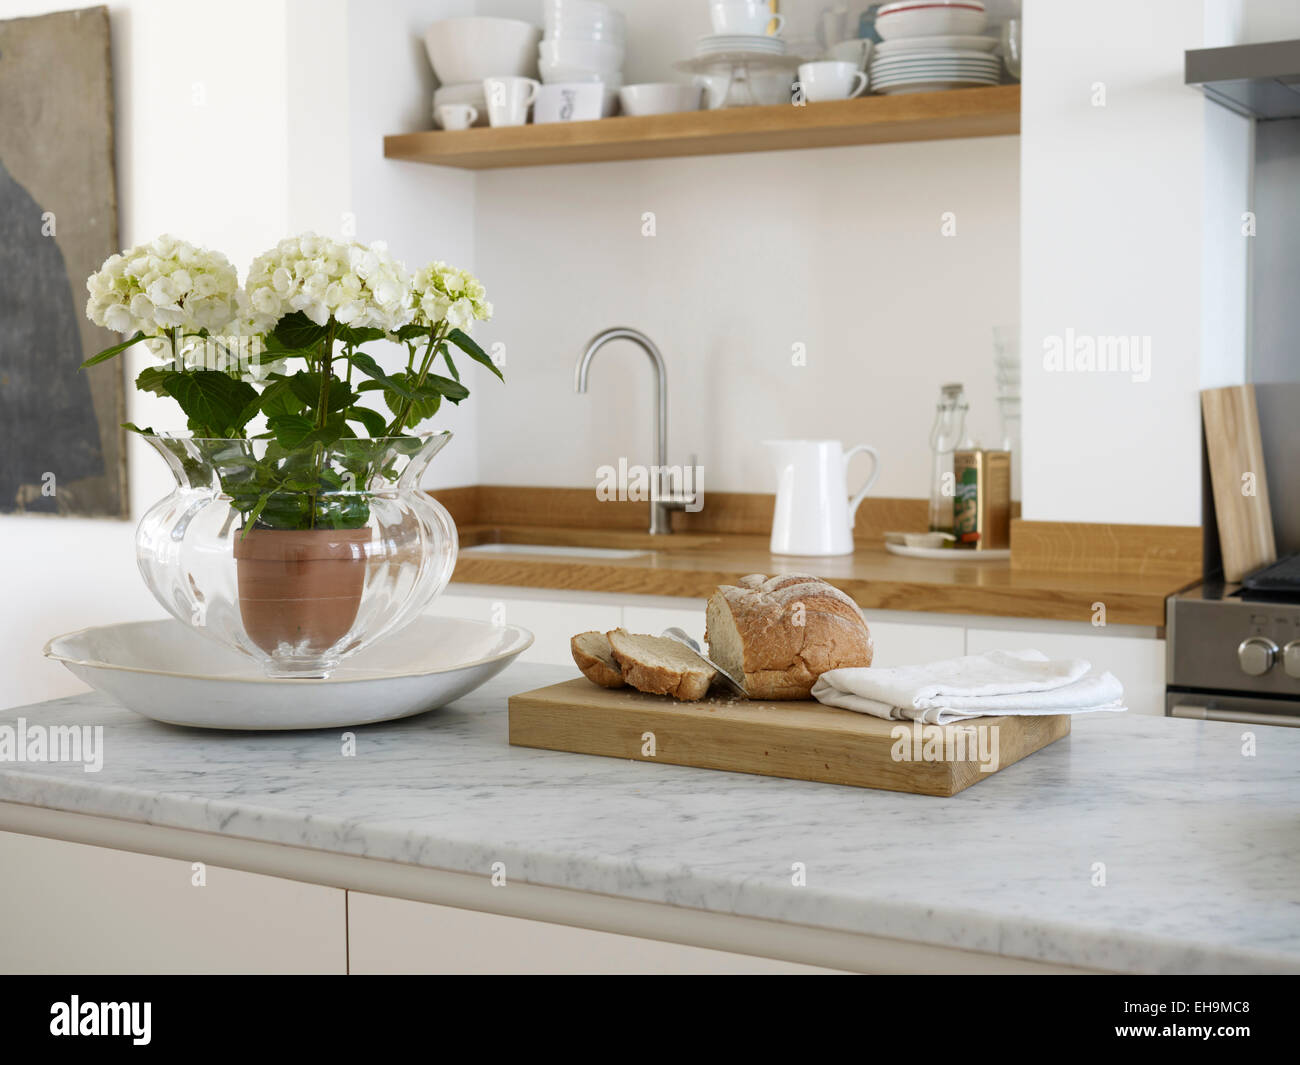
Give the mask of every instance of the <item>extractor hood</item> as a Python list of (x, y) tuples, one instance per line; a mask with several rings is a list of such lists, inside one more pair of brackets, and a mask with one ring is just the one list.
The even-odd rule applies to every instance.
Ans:
[(1261, 119), (1280, 119), (1300, 117), (1300, 39), (1255, 44), (1192, 50), (1185, 52), (1185, 82), (1189, 85), (1200, 85), (1208, 97), (1240, 114)]

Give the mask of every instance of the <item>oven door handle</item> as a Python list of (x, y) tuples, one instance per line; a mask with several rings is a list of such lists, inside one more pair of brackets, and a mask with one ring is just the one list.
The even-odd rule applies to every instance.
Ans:
[(1179, 718), (1253, 724), (1295, 727), (1300, 727), (1300, 715), (1292, 714), (1267, 714), (1248, 711), (1240, 711), (1185, 704), (1177, 704), (1170, 708), (1169, 716)]

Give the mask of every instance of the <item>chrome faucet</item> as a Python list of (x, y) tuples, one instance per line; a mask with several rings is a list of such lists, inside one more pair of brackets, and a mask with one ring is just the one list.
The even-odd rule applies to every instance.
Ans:
[(694, 496), (680, 494), (670, 489), (667, 479), (667, 394), (665, 361), (655, 344), (644, 333), (627, 327), (612, 327), (597, 334), (589, 342), (577, 363), (575, 375), (575, 392), (586, 393), (589, 367), (596, 353), (607, 343), (617, 340), (627, 340), (639, 346), (653, 362), (655, 376), (654, 389), (656, 416), (654, 428), (654, 443), (655, 469), (651, 480), (652, 486), (651, 513), (649, 532), (656, 535), (671, 533), (670, 511), (686, 509), (687, 504), (694, 502)]

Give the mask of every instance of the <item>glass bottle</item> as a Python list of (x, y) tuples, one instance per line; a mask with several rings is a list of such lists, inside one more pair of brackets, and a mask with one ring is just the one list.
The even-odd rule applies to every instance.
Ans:
[(964, 395), (964, 386), (958, 382), (941, 385), (941, 392), (930, 436), (930, 445), (932, 452), (932, 470), (929, 515), (929, 531), (952, 533), (954, 521), (953, 516), (954, 483), (953, 478), (953, 452), (964, 438), (966, 413), (970, 409)]

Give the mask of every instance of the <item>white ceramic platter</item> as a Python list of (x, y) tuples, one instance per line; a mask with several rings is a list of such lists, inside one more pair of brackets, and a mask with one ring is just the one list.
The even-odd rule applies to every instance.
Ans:
[(995, 561), (1010, 559), (1010, 549), (990, 549), (979, 551), (968, 549), (950, 548), (916, 547), (886, 542), (885, 547), (890, 553), (906, 557), (931, 560), (940, 560), (949, 562), (964, 561)]
[(54, 638), (45, 646), (45, 655), (64, 664), (77, 677), (136, 713), (165, 723), (205, 728), (245, 730), (284, 730), (349, 727), (410, 716), (454, 702), (496, 675), (533, 643), (533, 634), (522, 627), (425, 615), (400, 632), (351, 657), (327, 679), (278, 679), (265, 677), (258, 663), (213, 643), (176, 620), (125, 623), (85, 629)]

